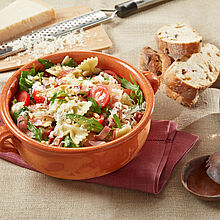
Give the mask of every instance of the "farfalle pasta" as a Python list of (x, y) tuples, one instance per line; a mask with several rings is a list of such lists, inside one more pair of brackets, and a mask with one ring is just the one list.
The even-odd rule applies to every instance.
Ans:
[(131, 76), (131, 82), (124, 79), (119, 78), (118, 75), (110, 70), (103, 70), (98, 67), (98, 57), (91, 57), (78, 64), (71, 58), (67, 56), (61, 63), (55, 64), (48, 60), (41, 59), (37, 60), (43, 65), (43, 69), (36, 71), (35, 66), (28, 72), (24, 70), (21, 74), (19, 82), (19, 91), (12, 101), (11, 108), (11, 114), (19, 129), (32, 138), (43, 143), (58, 147), (67, 147), (71, 148), (84, 147), (106, 143), (122, 136), (130, 131), (138, 122), (141, 118), (145, 109), (145, 103), (142, 92)]

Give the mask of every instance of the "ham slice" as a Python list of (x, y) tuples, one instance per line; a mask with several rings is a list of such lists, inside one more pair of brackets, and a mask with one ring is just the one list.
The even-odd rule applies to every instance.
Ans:
[(95, 139), (101, 141), (103, 141), (109, 133), (111, 130), (111, 128), (107, 126), (105, 126), (101, 132), (97, 135), (95, 135)]

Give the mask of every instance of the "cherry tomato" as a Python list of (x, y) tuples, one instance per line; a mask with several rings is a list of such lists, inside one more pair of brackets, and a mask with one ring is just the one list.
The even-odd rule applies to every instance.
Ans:
[(38, 103), (44, 103), (45, 101), (46, 99), (48, 104), (48, 101), (46, 97), (42, 96), (40, 92), (35, 90), (34, 89), (32, 96), (33, 94), (33, 97), (37, 104)]
[(17, 97), (15, 97), (18, 102), (24, 102), (24, 105), (27, 106), (30, 104), (30, 98), (29, 94), (25, 91), (21, 91), (15, 96)]
[(101, 113), (100, 118), (95, 118), (102, 126), (104, 123), (104, 114), (103, 116)]
[(89, 96), (93, 98), (97, 103), (99, 105), (101, 105), (101, 108), (105, 107), (109, 102), (110, 98), (110, 94), (108, 90), (105, 86), (101, 85), (96, 86), (92, 87), (89, 93)]
[(49, 137), (50, 133), (54, 130), (53, 129), (52, 127), (46, 127), (48, 128), (44, 128), (44, 132), (47, 137)]

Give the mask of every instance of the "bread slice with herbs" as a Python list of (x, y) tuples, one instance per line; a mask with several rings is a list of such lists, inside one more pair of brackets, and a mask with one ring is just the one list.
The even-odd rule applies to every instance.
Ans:
[(158, 52), (154, 50), (150, 47), (145, 47), (141, 50), (140, 57), (140, 61), (139, 65), (141, 70), (144, 71), (149, 71), (153, 73), (160, 78), (162, 77), (162, 75), (172, 63), (174, 60), (174, 59), (162, 53)]
[(196, 102), (200, 93), (206, 89), (206, 88), (211, 86), (217, 79), (219, 75), (220, 69), (220, 53), (219, 49), (215, 46), (211, 44), (206, 44), (199, 53), (192, 54), (190, 57), (184, 57), (175, 61), (167, 70), (163, 76), (165, 85), (167, 87), (165, 90), (168, 96), (172, 98), (177, 99), (178, 98), (180, 103), (185, 103), (190, 106)]
[(156, 39), (158, 50), (176, 59), (178, 59), (184, 56), (189, 56), (194, 53), (198, 53), (200, 51), (202, 44), (202, 37), (189, 25), (182, 23), (177, 23), (175, 24), (169, 24), (162, 27), (156, 32)]

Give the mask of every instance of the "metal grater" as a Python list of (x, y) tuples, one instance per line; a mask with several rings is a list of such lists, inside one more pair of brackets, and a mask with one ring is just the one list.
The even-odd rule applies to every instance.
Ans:
[[(107, 21), (113, 19), (114, 15), (116, 14), (116, 10), (98, 10), (87, 14), (66, 20), (49, 26), (45, 28), (43, 28), (37, 31), (33, 31), (32, 33), (22, 36), (22, 37), (4, 44), (0, 46), (0, 59), (3, 58), (10, 56), (22, 51), (26, 50), (25, 44), (25, 40), (30, 41), (37, 42), (45, 40), (53, 40), (54, 37), (57, 37), (65, 35), (73, 31), (74, 31), (87, 28)], [(17, 49), (13, 48), (14, 47), (10, 45), (15, 41), (21, 38), (24, 43), (24, 44)], [(112, 13), (110, 15), (106, 14), (108, 13)]]

